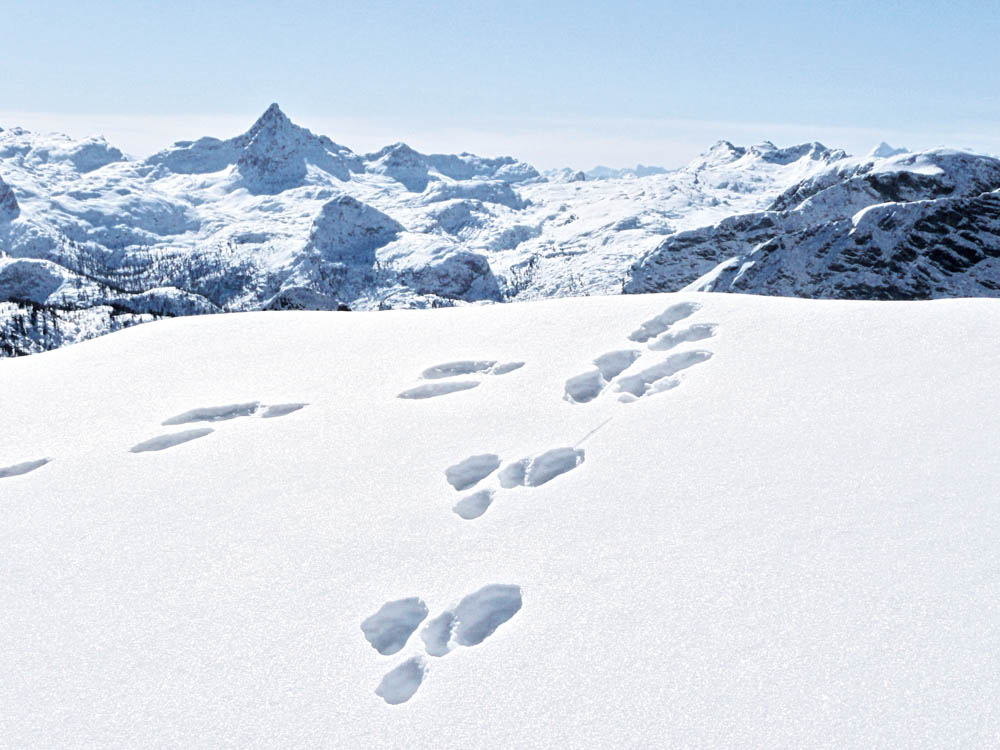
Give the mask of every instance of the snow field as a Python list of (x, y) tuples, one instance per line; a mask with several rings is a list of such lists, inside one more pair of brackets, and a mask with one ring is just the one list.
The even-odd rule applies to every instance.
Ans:
[[(997, 302), (856, 303), (684, 294), (558, 300), (520, 305), (376, 313), (254, 313), (163, 321), (38, 356), (0, 362), (6, 439), (0, 447), (0, 585), (6, 593), (0, 690), (0, 734), (11, 747), (184, 747), (321, 745), (342, 747), (989, 746), (1000, 731), (1000, 585), (995, 575), (1000, 538), (997, 379), (1000, 373)], [(507, 375), (449, 373), (426, 384), (473, 376), (478, 387), (426, 399), (398, 398), (422, 373), (449, 362), (525, 362)], [(590, 401), (567, 400), (567, 380), (591, 366), (605, 382)], [(628, 335), (680, 303), (698, 308), (641, 343)], [(131, 445), (194, 428), (215, 432), (165, 449), (133, 455)], [(254, 403), (305, 406), (273, 421), (230, 411)], [(453, 512), (452, 506), (479, 492), (493, 493), (480, 514)], [(663, 364), (699, 352), (711, 354), (683, 370)], [(27, 474), (8, 471), (44, 456), (52, 460)], [(704, 339), (679, 335), (695, 326), (713, 326)], [(678, 337), (669, 350), (656, 348), (665, 335)]]

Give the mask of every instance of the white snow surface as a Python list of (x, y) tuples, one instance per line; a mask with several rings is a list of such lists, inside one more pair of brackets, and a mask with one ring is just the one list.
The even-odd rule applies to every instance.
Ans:
[[(0, 362), (3, 410), (0, 450), (0, 675), (0, 746), (14, 748), (197, 748), (994, 747), (1000, 739), (1000, 405), (1000, 301), (848, 302), (684, 293), (552, 300), (523, 304), (380, 312), (255, 312), (162, 320), (56, 351)], [(594, 397), (582, 404), (563, 399), (565, 381), (612, 359), (627, 366), (598, 368)], [(476, 386), (423, 399), (398, 398), (430, 371), (436, 384), (458, 377)], [(164, 435), (199, 432), (172, 446), (134, 453), (129, 449)], [(493, 499), (462, 515), (451, 509), (471, 491)], [(518, 464), (546, 481), (502, 487)], [(445, 472), (471, 457), (478, 459), (457, 490)], [(670, 375), (634, 397), (624, 390), (658, 370)], [(501, 374), (456, 363), (525, 362)], [(644, 343), (628, 337), (668, 322), (666, 331)], [(391, 645), (384, 656), (365, 637), (377, 632)]]

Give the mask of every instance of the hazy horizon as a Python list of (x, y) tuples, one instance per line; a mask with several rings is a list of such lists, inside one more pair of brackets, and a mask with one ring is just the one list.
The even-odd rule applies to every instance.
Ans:
[(752, 4), (718, 1), (670, 5), (643, 0), (610, 6), (594, 3), (436, 3), (380, 2), (352, 5), (306, 0), (275, 4), (221, 0), (193, 6), (43, 0), (7, 8), (0, 32), (5, 74), (0, 77), (0, 125), (83, 136), (100, 133), (128, 153), (144, 157), (177, 141), (209, 135), (224, 138), (242, 132), (275, 100), (293, 121), (362, 153), (401, 140), (422, 151), (509, 154), (543, 168), (683, 164), (720, 138), (744, 144), (770, 140), (781, 146), (814, 140), (862, 154), (882, 141), (914, 149), (945, 145), (988, 153), (1000, 152), (1000, 17), (985, 0), (968, 0), (943, 7), (929, 0), (872, 5), (855, 0), (826, 5), (771, 1)]
[[(384, 146), (401, 141), (424, 153), (470, 152), (485, 156), (511, 155), (542, 169), (562, 168), (589, 169), (596, 166), (633, 167), (639, 164), (672, 168), (681, 167), (721, 139), (745, 146), (770, 141), (780, 147), (815, 141), (860, 156), (882, 142), (914, 150), (945, 146), (991, 154), (1000, 151), (1000, 135), (963, 132), (932, 134), (765, 123), (631, 120), (525, 121), (501, 131), (470, 124), (420, 128), (413, 125), (407, 128), (356, 118), (302, 117), (281, 107), (293, 122), (361, 153), (373, 152)], [(0, 112), (0, 128), (20, 127), (39, 133), (61, 133), (77, 139), (98, 135), (133, 157), (144, 158), (179, 141), (209, 136), (226, 139), (246, 131), (267, 107), (266, 103), (256, 113), (245, 115), (79, 115), (60, 113)]]

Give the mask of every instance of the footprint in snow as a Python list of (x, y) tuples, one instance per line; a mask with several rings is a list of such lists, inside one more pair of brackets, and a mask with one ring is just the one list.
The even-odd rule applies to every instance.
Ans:
[(165, 426), (170, 426), (200, 422), (216, 422), (251, 416), (258, 414), (264, 418), (272, 418), (284, 416), (303, 408), (309, 404), (296, 402), (278, 404), (267, 406), (262, 404), (258, 401), (239, 403), (219, 406), (201, 407), (190, 410), (166, 419), (161, 423)]
[(205, 436), (215, 431), (211, 428), (200, 428), (158, 436), (140, 443), (131, 448), (129, 452), (138, 453), (164, 450), (179, 445)]
[(700, 308), (700, 304), (688, 302), (673, 304), (658, 315), (642, 323), (639, 328), (632, 332), (628, 338), (633, 341), (640, 343), (644, 343), (668, 330), (674, 324), (690, 316)]
[[(643, 352), (635, 348), (609, 352), (595, 359), (592, 369), (568, 379), (564, 386), (564, 400), (574, 404), (589, 403), (611, 387), (621, 394), (618, 400), (626, 402), (674, 388), (681, 383), (673, 375), (712, 356), (712, 352), (702, 351), (674, 355), (634, 374), (622, 375), (628, 370), (634, 369), (632, 365), (642, 365)], [(699, 304), (686, 302), (672, 305), (658, 315), (642, 323), (628, 338), (639, 343), (648, 343), (648, 351), (668, 351), (683, 343), (701, 341), (714, 336), (718, 326), (711, 323), (697, 323), (676, 331), (674, 326), (701, 308)]]
[(417, 596), (385, 603), (377, 612), (364, 620), (360, 625), (367, 641), (382, 655), (390, 655), (398, 652), (404, 647), (408, 639), (428, 614), (428, 607)]
[(633, 375), (618, 378), (614, 383), (615, 389), (620, 392), (619, 401), (631, 402), (643, 397), (669, 390), (679, 385), (680, 381), (672, 376), (683, 370), (705, 361), (712, 357), (712, 353), (704, 350), (693, 350), (672, 354), (662, 361)]
[(447, 380), (451, 378), (467, 376), (503, 375), (523, 367), (524, 362), (516, 361), (499, 363), (495, 360), (461, 360), (436, 365), (425, 369), (420, 375), (420, 379), (446, 382), (434, 382), (422, 384), (406, 390), (398, 394), (398, 398), (409, 399), (427, 399), (477, 387), (481, 384), (482, 380)]
[[(459, 647), (469, 647), (481, 644), (521, 609), (522, 599), (520, 586), (505, 584), (490, 584), (464, 597), (458, 604), (446, 609), (427, 623), (420, 635), (426, 654), (435, 657), (442, 657)], [(428, 607), (417, 596), (385, 603), (378, 611), (362, 622), (361, 629), (367, 641), (382, 655), (392, 655), (403, 649), (413, 633), (428, 615)], [(374, 692), (388, 704), (397, 705), (406, 702), (417, 692), (428, 671), (426, 658), (419, 653), (408, 657), (384, 675)]]
[[(567, 447), (552, 449), (537, 455), (523, 458), (509, 463), (501, 469), (501, 458), (495, 454), (473, 455), (445, 470), (446, 479), (457, 492), (470, 489), (499, 469), (497, 478), (501, 488), (510, 489), (518, 486), (537, 487), (579, 466), (585, 459), (585, 450)], [(484, 488), (463, 497), (453, 506), (453, 511), (465, 520), (473, 520), (483, 515), (495, 499), (496, 489)]]
[[(257, 401), (217, 406), (199, 407), (168, 418), (161, 423), (165, 426), (175, 426), (207, 422), (212, 423), (246, 417), (259, 416), (263, 418), (273, 418), (285, 416), (301, 409), (309, 404), (301, 402), (294, 402), (270, 405), (264, 405)], [(213, 428), (204, 427), (161, 435), (137, 444), (131, 448), (130, 452), (137, 453), (164, 450), (205, 436), (214, 432)]]
[(709, 323), (699, 323), (675, 332), (671, 330), (665, 332), (647, 345), (650, 351), (666, 351), (682, 343), (699, 341), (714, 337), (717, 325)]
[(566, 382), (564, 392), (564, 399), (573, 403), (586, 403), (593, 400), (603, 392), (611, 380), (625, 370), (642, 355), (639, 349), (629, 349), (609, 352), (598, 357), (593, 362), (595, 368), (579, 375), (569, 378)]
[(29, 461), (4, 467), (0, 467), (0, 479), (27, 474), (45, 465), (51, 461), (50, 457)]

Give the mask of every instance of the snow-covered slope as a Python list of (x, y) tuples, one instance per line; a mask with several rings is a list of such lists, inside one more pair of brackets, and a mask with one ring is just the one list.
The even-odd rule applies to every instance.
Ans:
[(1000, 540), (998, 404), (1000, 300), (965, 300), (897, 303), (820, 301), (688, 293), (377, 313), (265, 312), (159, 321), (54, 352), (0, 362), (4, 401), (0, 470), (0, 589), (4, 591), (0, 635), (0, 745), (13, 748), (107, 747), (582, 748), (605, 747), (990, 747), (1000, 735)]
[[(764, 211), (730, 217), (716, 224), (669, 237), (632, 267), (625, 289), (630, 292), (671, 291), (688, 284), (697, 289), (815, 297), (877, 299), (912, 299), (958, 296), (998, 296), (1000, 286), (1000, 160), (947, 149), (939, 149), (917, 154), (903, 153), (841, 160), (784, 192)], [(880, 146), (873, 154), (893, 152)]]
[(246, 132), (232, 138), (183, 142), (138, 162), (98, 138), (79, 141), (11, 128), (0, 133), (0, 263), (16, 260), (15, 270), (0, 270), (0, 355), (36, 352), (155, 317), (242, 310), (421, 307), (687, 288), (809, 296), (918, 298), (998, 293), (994, 193), (1000, 186), (1000, 160), (942, 149), (912, 155), (882, 144), (863, 158), (813, 142), (781, 149), (768, 142), (744, 148), (722, 140), (682, 169), (592, 170), (589, 176), (569, 170), (546, 177), (512, 157), (422, 154), (400, 142), (363, 155), (292, 123), (274, 104)]

